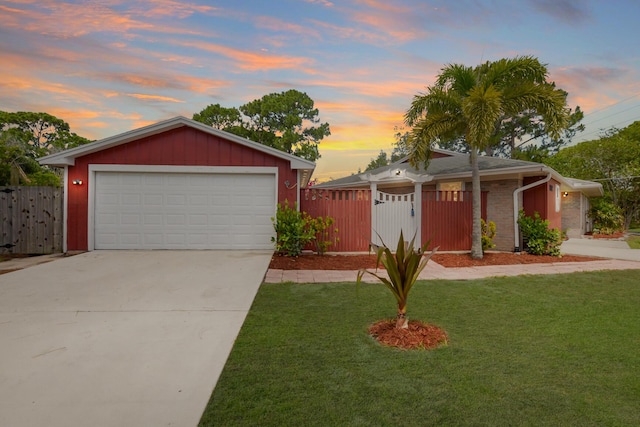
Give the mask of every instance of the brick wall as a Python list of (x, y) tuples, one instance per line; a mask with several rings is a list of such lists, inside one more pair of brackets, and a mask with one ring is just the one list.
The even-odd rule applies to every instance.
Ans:
[(510, 180), (488, 181), (481, 184), (482, 191), (488, 191), (487, 212), (487, 219), (496, 223), (496, 235), (492, 241), (496, 246), (493, 250), (508, 251), (514, 251), (514, 228), (513, 191), (520, 187), (520, 183), (517, 179)]

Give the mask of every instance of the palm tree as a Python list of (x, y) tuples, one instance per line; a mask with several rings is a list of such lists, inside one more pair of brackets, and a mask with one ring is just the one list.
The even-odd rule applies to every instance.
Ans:
[(535, 112), (543, 122), (548, 133), (553, 137), (558, 137), (561, 130), (566, 127), (570, 111), (566, 103), (566, 92), (555, 88), (554, 84), (546, 81), (548, 75), (547, 68), (534, 57), (524, 56), (490, 62), (473, 67), (452, 63), (442, 69), (433, 86), (427, 88), (427, 92), (416, 95), (405, 115), (405, 123), (412, 128), (408, 143), (412, 164), (416, 166), (428, 163), (433, 145), (440, 141), (463, 139), (470, 147), (470, 159), (472, 171), (473, 219), (471, 256), (477, 259), (482, 258), (481, 227), (481, 194), (478, 161), (479, 152), (494, 143), (503, 120), (524, 112)]

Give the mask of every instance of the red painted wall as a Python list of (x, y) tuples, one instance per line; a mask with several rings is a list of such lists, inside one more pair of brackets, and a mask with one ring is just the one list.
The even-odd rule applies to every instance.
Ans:
[[(278, 199), (282, 204), (286, 198), (291, 202), (297, 201), (297, 186), (288, 190), (283, 182), (288, 181), (292, 184), (297, 183), (297, 171), (291, 169), (288, 161), (185, 126), (162, 133), (137, 140), (95, 153), (77, 158), (74, 166), (69, 167), (67, 185), (68, 196), (67, 229), (67, 250), (88, 250), (88, 164), (124, 164), (147, 165), (201, 166), (255, 166), (278, 167)], [(81, 179), (85, 185), (80, 186), (72, 185), (72, 180)]]
[[(527, 216), (534, 216), (535, 211), (539, 213), (541, 218), (549, 220), (549, 224), (550, 228), (556, 228), (561, 229), (561, 210), (558, 212), (555, 211), (555, 206), (556, 186), (560, 185), (556, 180), (552, 179), (548, 182), (537, 186), (523, 192), (523, 208)], [(534, 182), (539, 181), (545, 178), (543, 175), (539, 177), (526, 177), (523, 181), (523, 185), (527, 185)]]

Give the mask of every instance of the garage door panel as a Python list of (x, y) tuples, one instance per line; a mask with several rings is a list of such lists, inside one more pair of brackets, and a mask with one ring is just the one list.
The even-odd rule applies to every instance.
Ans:
[(97, 172), (95, 191), (95, 249), (272, 249), (271, 237), (273, 233), (271, 219), (275, 214), (275, 176), (267, 174), (217, 174)]

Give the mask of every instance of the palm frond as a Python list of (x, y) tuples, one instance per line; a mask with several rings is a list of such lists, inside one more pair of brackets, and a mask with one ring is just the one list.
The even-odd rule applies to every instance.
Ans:
[(404, 314), (409, 293), (430, 258), (437, 251), (437, 247), (426, 257), (424, 257), (424, 252), (430, 243), (428, 241), (422, 248), (416, 249), (415, 244), (416, 234), (408, 244), (405, 243), (403, 232), (401, 231), (397, 245), (395, 255), (385, 245), (377, 249), (377, 261), (382, 263), (387, 272), (388, 278), (374, 272), (363, 269), (358, 272), (357, 279), (357, 286), (361, 283), (362, 278), (365, 274), (369, 274), (377, 278), (381, 282), (390, 290), (397, 302), (399, 315)]
[(496, 124), (500, 119), (502, 111), (501, 92), (497, 90), (493, 85), (486, 88), (478, 86), (473, 89), (465, 100), (463, 107), (464, 114), (467, 121), (467, 132), (466, 137), (469, 144), (480, 149), (484, 148), (489, 142), (490, 137), (494, 133)]
[(456, 114), (448, 113), (439, 113), (429, 114), (416, 124), (410, 133), (407, 142), (411, 165), (415, 167), (424, 165), (426, 167), (431, 157), (433, 146), (440, 138), (453, 138), (463, 135), (466, 126), (461, 112)]
[(436, 86), (447, 90), (455, 92), (461, 96), (465, 96), (477, 83), (476, 78), (477, 74), (472, 67), (459, 64), (449, 64), (441, 70), (441, 73), (437, 76)]
[(476, 69), (484, 85), (493, 85), (499, 87), (503, 87), (509, 85), (513, 85), (514, 81), (542, 83), (546, 81), (548, 74), (546, 66), (540, 63), (537, 58), (530, 56), (519, 56), (512, 58), (505, 58), (492, 62), (486, 63)]

